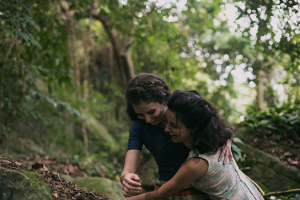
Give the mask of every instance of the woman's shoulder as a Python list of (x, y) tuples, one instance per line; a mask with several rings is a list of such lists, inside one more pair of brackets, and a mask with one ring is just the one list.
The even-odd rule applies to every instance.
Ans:
[(185, 162), (183, 166), (185, 171), (188, 173), (192, 173), (195, 177), (199, 178), (203, 176), (207, 173), (209, 165), (206, 159), (202, 159), (201, 157), (189, 157)]
[(204, 153), (200, 153), (196, 150), (192, 150), (189, 152), (189, 156), (194, 157), (200, 157), (205, 156), (210, 157), (215, 155), (215, 153), (211, 152)]
[(191, 150), (189, 154), (188, 158), (200, 158), (204, 160), (206, 160), (206, 162), (210, 163), (214, 162), (218, 159), (218, 155), (217, 155), (213, 153), (208, 153), (202, 154), (194, 150)]

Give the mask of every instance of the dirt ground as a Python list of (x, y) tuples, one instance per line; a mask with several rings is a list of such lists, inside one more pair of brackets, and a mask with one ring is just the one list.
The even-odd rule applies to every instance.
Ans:
[(44, 181), (50, 185), (52, 198), (55, 200), (64, 200), (68, 199), (85, 200), (108, 200), (108, 198), (104, 196), (95, 193), (91, 191), (87, 191), (86, 189), (76, 187), (74, 183), (68, 182), (60, 177), (59, 174), (53, 171), (49, 171), (47, 167), (44, 163), (47, 163), (50, 168), (51, 165), (54, 169), (58, 169), (55, 167), (63, 167), (57, 171), (63, 170), (65, 173), (72, 174), (76, 172), (84, 176), (85, 172), (79, 169), (78, 166), (64, 165), (66, 166), (58, 165), (54, 159), (50, 160), (38, 157), (31, 160), (27, 159), (28, 163), (35, 162), (30, 169), (22, 165), (22, 163), (14, 161), (13, 160), (1, 157), (0, 162), (1, 166), (5, 168), (17, 170), (21, 172), (25, 170), (39, 173), (43, 175)]
[(275, 134), (268, 134), (261, 137), (257, 137), (249, 144), (256, 148), (257, 148), (278, 158), (284, 163), (295, 167), (299, 169), (300, 169), (300, 139), (299, 134), (288, 134), (290, 135), (284, 134), (284, 136), (280, 139), (279, 140)]

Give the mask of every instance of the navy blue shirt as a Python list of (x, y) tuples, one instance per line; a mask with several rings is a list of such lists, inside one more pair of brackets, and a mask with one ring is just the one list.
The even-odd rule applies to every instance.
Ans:
[(155, 126), (148, 124), (142, 120), (134, 121), (129, 132), (128, 150), (142, 150), (143, 144), (147, 148), (154, 157), (158, 166), (159, 174), (158, 180), (167, 181), (171, 179), (175, 174), (183, 163), (187, 158), (190, 150), (182, 143), (176, 143), (172, 142), (170, 134), (164, 131), (165, 125), (161, 124)]

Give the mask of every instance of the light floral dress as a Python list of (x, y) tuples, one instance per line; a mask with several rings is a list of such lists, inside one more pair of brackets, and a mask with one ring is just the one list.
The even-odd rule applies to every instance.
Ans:
[(208, 162), (208, 170), (206, 174), (202, 177), (194, 181), (191, 185), (201, 191), (209, 195), (210, 199), (215, 200), (228, 200), (226, 199), (235, 200), (263, 200), (264, 198), (258, 190), (245, 175), (238, 167), (234, 159), (233, 158), (231, 164), (227, 161), (225, 165), (223, 165), (223, 162), (218, 162), (219, 154), (199, 154), (191, 150), (189, 157), (198, 157), (203, 159)]

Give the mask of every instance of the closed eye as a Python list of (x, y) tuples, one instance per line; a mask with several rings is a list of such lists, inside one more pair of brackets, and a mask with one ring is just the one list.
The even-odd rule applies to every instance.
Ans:
[(170, 126), (172, 126), (174, 128), (178, 128), (177, 124), (171, 123), (170, 122)]
[(151, 110), (146, 113), (151, 114), (155, 113), (156, 109), (153, 109)]

